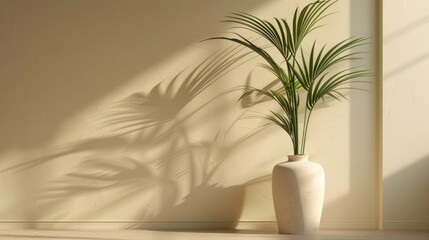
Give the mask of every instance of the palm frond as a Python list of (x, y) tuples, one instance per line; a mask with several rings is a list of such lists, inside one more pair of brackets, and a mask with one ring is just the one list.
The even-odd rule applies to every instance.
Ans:
[(290, 121), (290, 120), (285, 117), (285, 116), (280, 114), (273, 111), (271, 111), (271, 115), (266, 115), (265, 118), (276, 125), (283, 129), (290, 137), (293, 143), (294, 144), (295, 144), (295, 140), (294, 136), (293, 125)]
[(218, 37), (207, 39), (210, 40), (218, 39), (231, 41), (239, 44), (253, 51), (263, 58), (273, 70), (276, 74), (276, 76), (280, 79), (284, 79), (286, 78), (286, 74), (282, 68), (283, 67), (279, 66), (272, 56), (263, 49), (262, 48), (257, 46), (253, 43), (244, 37), (239, 34), (235, 34), (239, 37), (238, 38)]
[(288, 42), (286, 41), (287, 37), (287, 32), (281, 27), (280, 20), (276, 19), (278, 29), (272, 24), (266, 20), (262, 20), (259, 18), (250, 14), (244, 13), (233, 13), (227, 17), (227, 19), (223, 22), (238, 24), (237, 28), (242, 28), (248, 30), (257, 34), (270, 42), (287, 60), (290, 56), (290, 52), (288, 50), (289, 47), (287, 46)]
[(373, 74), (366, 70), (349, 71), (349, 69), (346, 69), (337, 73), (330, 77), (325, 80), (324, 79), (325, 76), (317, 80), (308, 93), (307, 98), (307, 108), (311, 111), (318, 102), (318, 101), (322, 99), (328, 95), (335, 98), (335, 99), (339, 100), (338, 96), (345, 98), (339, 91), (341, 86), (346, 84), (353, 83), (355, 79), (371, 76)]
[[(326, 45), (319, 47), (315, 40), (308, 52), (301, 45), (308, 34), (321, 27), (321, 21), (331, 14), (326, 11), (339, 0), (317, 0), (300, 9), (296, 8), (290, 21), (286, 19), (276, 18), (271, 22), (247, 13), (233, 13), (226, 17), (225, 22), (234, 24), (233, 28), (238, 28), (256, 34), (258, 38), (264, 40), (267, 45), (260, 45), (248, 38), (237, 33), (232, 37), (216, 37), (210, 39), (217, 39), (231, 41), (249, 49), (263, 58), (265, 62), (261, 66), (275, 76), (282, 84), (281, 91), (269, 87), (261, 88), (248, 87), (239, 100), (254, 93), (276, 101), (283, 111), (281, 114), (272, 111), (266, 118), (287, 132), (291, 138), (294, 149), (294, 154), (303, 154), (305, 150), (305, 144), (310, 116), (316, 104), (327, 97), (339, 100), (347, 98), (341, 91), (347, 89), (354, 89), (348, 84), (362, 81), (360, 79), (371, 75), (369, 71), (358, 68), (335, 69), (343, 62), (359, 59), (362, 52), (355, 50), (366, 43), (367, 39), (354, 37), (343, 40), (330, 47)], [(298, 127), (300, 118), (298, 110), (301, 96), (305, 96), (305, 112), (302, 129)], [(281, 54), (281, 60), (276, 60), (277, 52)], [(307, 95), (298, 94), (302, 89)], [(302, 131), (302, 138), (300, 139), (298, 130)]]
[(291, 106), (290, 99), (289, 99), (278, 92), (277, 91), (258, 89), (260, 88), (249, 87), (249, 89), (238, 99), (240, 100), (245, 97), (249, 95), (254, 93), (258, 93), (276, 101), (277, 103), (282, 109), (285, 112), (289, 119), (292, 118), (292, 110)]

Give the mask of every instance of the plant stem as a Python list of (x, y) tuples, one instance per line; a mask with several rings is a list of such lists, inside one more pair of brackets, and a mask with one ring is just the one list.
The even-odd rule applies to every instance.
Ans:
[(294, 155), (298, 155), (299, 145), (298, 125), (298, 121), (297, 108), (298, 108), (296, 100), (296, 96), (294, 87), (293, 78), (289, 78), (290, 83), (289, 84), (289, 89), (286, 90), (290, 93), (288, 93), (290, 97), (291, 111), (291, 124), (292, 130), (290, 135), (292, 140)]
[(298, 104), (296, 90), (295, 83), (295, 79), (293, 75), (292, 74), (291, 81), (291, 85), (292, 105), (293, 107), (292, 112), (293, 110), (292, 116), (293, 120), (292, 118), (293, 124), (292, 122), (293, 128), (294, 142), (293, 146), (294, 150), (294, 155), (300, 154), (299, 153), (299, 130), (298, 111)]
[[(299, 153), (299, 131), (298, 110), (299, 104), (298, 104), (296, 91), (297, 91), (295, 84), (295, 76), (294, 71), (291, 71), (288, 66), (287, 69), (289, 74), (290, 86), (291, 86), (293, 111), (292, 115), (293, 119), (292, 118), (294, 129), (293, 128), (294, 136), (294, 141), (293, 145), (294, 151), (294, 155), (298, 155)], [(295, 55), (294, 53), (298, 50), (299, 46), (300, 45), (296, 46), (292, 56), (293, 61), (292, 62), (292, 69), (294, 69), (296, 60)], [(288, 64), (287, 60), (285, 64)]]
[(307, 108), (306, 106), (305, 111), (304, 123), (303, 134), (301, 150), (301, 154), (304, 154), (305, 150), (306, 140), (308, 128), (310, 118), (312, 111), (312, 110), (309, 111), (307, 116)]
[(307, 113), (307, 109), (308, 111), (307, 107), (305, 107), (304, 122), (302, 134), (301, 145), (301, 150), (300, 154), (304, 154), (305, 136), (306, 129), (307, 123), (306, 125)]

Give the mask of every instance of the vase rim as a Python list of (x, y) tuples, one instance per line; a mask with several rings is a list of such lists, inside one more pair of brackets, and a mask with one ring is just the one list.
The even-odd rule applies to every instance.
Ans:
[(296, 155), (288, 155), (288, 160), (289, 162), (298, 161), (307, 161), (309, 157), (309, 155), (305, 154), (298, 154)]

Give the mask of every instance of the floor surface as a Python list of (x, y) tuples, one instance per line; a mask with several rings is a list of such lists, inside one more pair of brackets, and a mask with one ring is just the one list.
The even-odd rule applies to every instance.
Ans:
[(169, 240), (221, 240), (225, 239), (238, 240), (305, 240), (389, 240), (429, 240), (429, 232), (405, 231), (379, 231), (371, 230), (365, 231), (361, 230), (357, 231), (356, 230), (350, 231), (338, 230), (322, 231), (318, 234), (314, 236), (284, 235), (279, 235), (273, 232), (247, 231), (227, 231), (205, 232), (188, 232), (166, 231), (133, 230), (111, 231), (64, 231), (42, 230), (0, 230), (0, 239), (21, 240), (53, 240), (57, 239), (72, 240), (135, 240), (140, 239)]

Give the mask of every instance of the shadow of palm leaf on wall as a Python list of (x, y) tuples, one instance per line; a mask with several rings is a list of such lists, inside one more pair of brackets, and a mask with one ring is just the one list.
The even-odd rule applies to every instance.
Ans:
[[(149, 128), (159, 130), (167, 124), (170, 130), (174, 129), (175, 125), (169, 125), (173, 120), (177, 121), (184, 121), (200, 110), (214, 99), (204, 103), (192, 111), (185, 117), (178, 119), (178, 113), (199, 94), (217, 80), (235, 67), (239, 65), (238, 61), (246, 57), (249, 53), (239, 54), (242, 49), (236, 48), (229, 48), (219, 53), (216, 53), (208, 57), (188, 74), (182, 84), (180, 82), (183, 71), (175, 76), (168, 84), (164, 91), (162, 83), (157, 84), (148, 94), (137, 92), (119, 101), (106, 111), (100, 115), (102, 128), (110, 128), (108, 136), (96, 137), (80, 141), (70, 142), (59, 147), (44, 156), (22, 163), (0, 169), (0, 173), (16, 170), (22, 170), (31, 168), (51, 160), (80, 151), (101, 150), (110, 149), (116, 146), (126, 144), (132, 144), (125, 138), (119, 137), (131, 133), (140, 133)], [(144, 138), (153, 140), (153, 135), (148, 135)], [(179, 85), (179, 89), (175, 92), (174, 86)], [(228, 94), (226, 92), (219, 95)]]
[[(76, 160), (75, 168), (67, 169), (65, 174), (56, 177), (34, 197), (37, 220), (75, 220), (126, 219), (152, 221), (197, 221), (211, 219), (218, 221), (235, 222), (240, 216), (244, 198), (244, 191), (246, 186), (270, 180), (270, 176), (252, 177), (246, 180), (241, 180), (227, 186), (220, 184), (215, 178), (223, 164), (233, 160), (232, 155), (249, 140), (259, 134), (262, 128), (256, 129), (238, 137), (231, 137), (231, 133), (247, 112), (242, 113), (225, 129), (215, 129), (201, 139), (195, 139), (193, 127), (207, 124), (190, 121), (196, 115), (206, 114), (205, 107), (225, 95), (242, 89), (230, 89), (205, 100), (200, 104), (195, 104), (202, 93), (206, 93), (214, 83), (236, 67), (252, 58), (240, 48), (234, 47), (213, 54), (192, 69), (183, 71), (168, 82), (159, 83), (147, 93), (135, 93), (115, 103), (100, 115), (100, 125), (107, 130), (108, 135), (69, 143), (41, 157), (1, 170), (1, 172), (16, 171), (27, 171), (64, 157), (71, 157)], [(128, 228), (138, 227), (129, 224)]]
[(113, 127), (112, 131), (122, 131), (121, 134), (127, 134), (133, 132), (140, 131), (150, 127), (163, 125), (174, 120), (178, 124), (187, 119), (217, 98), (230, 92), (230, 91), (225, 92), (197, 107), (191, 109), (186, 116), (180, 117), (179, 115), (189, 104), (193, 100), (223, 76), (241, 64), (249, 60), (249, 52), (242, 53), (242, 49), (237, 47), (231, 47), (213, 54), (204, 60), (188, 74), (184, 76), (185, 70), (178, 74), (164, 87), (164, 81), (158, 84), (147, 93), (138, 92), (118, 102), (107, 114), (105, 123), (106, 127)]

